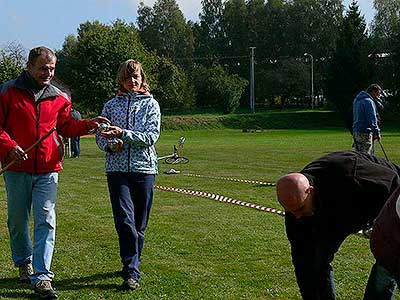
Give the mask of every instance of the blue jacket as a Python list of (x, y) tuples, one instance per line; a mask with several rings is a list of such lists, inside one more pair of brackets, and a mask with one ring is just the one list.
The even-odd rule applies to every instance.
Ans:
[(375, 137), (380, 134), (380, 130), (378, 124), (377, 112), (375, 104), (371, 96), (363, 91), (358, 94), (354, 100), (353, 105), (353, 132), (368, 133), (373, 133)]
[(158, 102), (150, 95), (145, 95), (137, 93), (125, 93), (110, 100), (105, 104), (101, 115), (109, 119), (113, 125), (117, 126), (123, 129), (122, 138), (124, 144), (122, 152), (114, 152), (110, 151), (107, 145), (108, 139), (100, 136), (96, 133), (96, 141), (100, 149), (106, 151), (106, 155), (105, 168), (106, 172), (137, 172), (149, 174), (158, 174), (157, 154), (154, 146), (158, 139), (160, 134), (161, 113)]

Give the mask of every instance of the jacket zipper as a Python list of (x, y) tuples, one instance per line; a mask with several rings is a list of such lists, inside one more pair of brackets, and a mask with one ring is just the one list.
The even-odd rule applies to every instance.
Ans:
[[(129, 124), (130, 106), (131, 98), (129, 94), (128, 101), (127, 114), (126, 123), (126, 127), (129, 131)], [(131, 146), (129, 143), (128, 145), (128, 172), (130, 172), (130, 162), (131, 164), (130, 159)]]
[(150, 146), (149, 148), (148, 146), (147, 151), (149, 158), (150, 166), (152, 169), (153, 165), (153, 162), (151, 152), (152, 152)]
[[(37, 115), (36, 126), (36, 131), (37, 129), (36, 135), (36, 139), (37, 141), (40, 137), (39, 129), (40, 121), (40, 102), (39, 102), (37, 103), (36, 104)], [(38, 159), (38, 147), (35, 147), (35, 152), (34, 169), (34, 173), (37, 173), (38, 165), (37, 167)]]

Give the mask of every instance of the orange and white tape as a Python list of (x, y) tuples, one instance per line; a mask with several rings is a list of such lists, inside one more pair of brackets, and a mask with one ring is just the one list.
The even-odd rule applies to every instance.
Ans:
[(283, 216), (285, 215), (285, 212), (280, 210), (259, 205), (243, 201), (220, 195), (204, 192), (178, 188), (162, 186), (160, 185), (156, 185), (155, 188), (161, 190), (175, 192), (183, 194), (192, 195), (205, 198), (211, 199), (216, 201), (234, 204), (251, 208), (256, 209), (262, 211), (273, 213)]

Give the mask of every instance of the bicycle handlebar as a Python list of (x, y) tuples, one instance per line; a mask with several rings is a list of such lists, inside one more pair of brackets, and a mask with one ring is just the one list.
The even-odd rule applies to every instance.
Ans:
[(162, 160), (168, 158), (177, 158), (179, 157), (177, 153), (174, 153), (172, 154), (160, 157), (158, 157), (158, 160)]

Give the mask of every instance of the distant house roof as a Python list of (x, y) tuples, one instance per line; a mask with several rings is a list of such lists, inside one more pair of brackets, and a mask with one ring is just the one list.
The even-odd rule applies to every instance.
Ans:
[(369, 57), (384, 58), (388, 57), (392, 54), (388, 53), (372, 53), (367, 56)]

